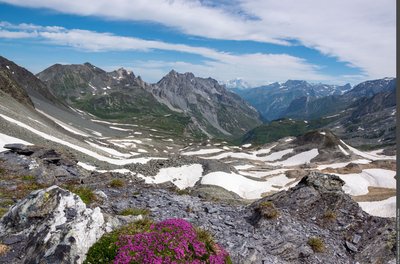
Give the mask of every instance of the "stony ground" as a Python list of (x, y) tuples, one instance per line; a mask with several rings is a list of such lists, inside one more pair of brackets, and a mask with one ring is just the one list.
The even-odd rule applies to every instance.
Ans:
[[(394, 263), (395, 235), (395, 224), (393, 219), (373, 217), (363, 212), (357, 204), (342, 191), (343, 182), (338, 177), (312, 173), (302, 180), (296, 187), (264, 198), (252, 204), (243, 203), (240, 199), (232, 200), (205, 199), (186, 192), (177, 190), (172, 184), (152, 185), (144, 184), (142, 180), (132, 176), (109, 172), (105, 173), (96, 172), (80, 174), (81, 169), (76, 166), (76, 161), (47, 149), (40, 149), (28, 156), (29, 149), (3, 155), (3, 175), (0, 185), (2, 193), (13, 193), (7, 197), (0, 197), (5, 201), (13, 203), (19, 200), (33, 189), (43, 188), (52, 180), (57, 184), (66, 188), (86, 187), (94, 191), (96, 197), (90, 201), (89, 207), (93, 208), (100, 207), (102, 212), (115, 217), (124, 210), (129, 208), (150, 210), (149, 217), (157, 221), (172, 218), (183, 218), (211, 232), (217, 241), (229, 251), (234, 263), (357, 263)], [(3, 231), (0, 235), (0, 240), (16, 256), (37, 241), (28, 243), (14, 234)], [(311, 238), (319, 239), (323, 246), (321, 250), (314, 248), (310, 243)], [(35, 160), (37, 173), (26, 177), (32, 162), (31, 158)], [(8, 154), (12, 159), (4, 159)], [(52, 174), (55, 170), (58, 174)]]

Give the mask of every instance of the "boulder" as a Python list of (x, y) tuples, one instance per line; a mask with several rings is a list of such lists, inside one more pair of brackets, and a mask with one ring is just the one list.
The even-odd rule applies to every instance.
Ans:
[(46, 189), (40, 190), (33, 192), (25, 199), (14, 205), (4, 217), (0, 221), (0, 239), (5, 244), (14, 248), (6, 254), (0, 257), (0, 263), (6, 263), (10, 260), (14, 263), (82, 263), (88, 250), (105, 232), (109, 232), (118, 225), (119, 221), (103, 215), (99, 207), (92, 209), (87, 207), (78, 196), (57, 186), (53, 186)]

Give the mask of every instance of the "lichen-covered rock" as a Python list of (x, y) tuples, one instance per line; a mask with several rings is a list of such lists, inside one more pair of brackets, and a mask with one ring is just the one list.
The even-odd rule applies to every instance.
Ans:
[[(253, 209), (253, 214), (249, 219), (256, 229), (256, 233), (261, 232), (269, 242), (265, 246), (264, 250), (283, 259), (292, 263), (319, 263), (318, 257), (325, 258), (324, 263), (388, 263), (395, 259), (395, 219), (376, 217), (369, 215), (361, 209), (355, 201), (341, 190), (344, 183), (339, 177), (315, 172), (311, 172), (295, 186), (287, 191), (279, 192), (255, 202), (249, 207)], [(262, 207), (266, 204), (271, 204), (280, 215), (274, 218), (264, 217)], [(313, 252), (308, 244), (308, 240), (313, 237), (317, 238), (325, 249), (320, 252)]]
[(82, 263), (88, 250), (105, 232), (110, 231), (118, 224), (118, 221), (111, 221), (106, 217), (102, 213), (98, 207), (91, 209), (86, 206), (78, 196), (57, 186), (53, 186), (46, 189), (33, 192), (25, 199), (21, 201), (11, 208), (7, 214), (0, 221), (0, 238), (4, 244), (12, 246), (13, 250), (0, 257), (0, 263)]

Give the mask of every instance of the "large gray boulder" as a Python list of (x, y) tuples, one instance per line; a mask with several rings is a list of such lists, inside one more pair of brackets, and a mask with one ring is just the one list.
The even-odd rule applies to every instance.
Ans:
[(57, 186), (53, 186), (46, 189), (40, 190), (33, 192), (25, 199), (14, 205), (4, 217), (0, 221), (0, 241), (12, 249), (6, 254), (0, 257), (0, 263), (82, 263), (89, 248), (106, 232), (110, 231), (119, 224), (119, 220), (103, 215), (99, 207), (92, 209), (87, 207), (78, 196)]

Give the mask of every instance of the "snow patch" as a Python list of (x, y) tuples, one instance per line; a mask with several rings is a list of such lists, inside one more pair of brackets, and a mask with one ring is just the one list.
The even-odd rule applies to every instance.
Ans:
[(374, 160), (386, 160), (390, 159), (392, 160), (396, 160), (396, 156), (392, 156), (376, 155), (369, 153), (361, 151), (355, 148), (348, 145), (344, 142), (341, 140), (340, 140), (347, 148), (355, 154), (367, 159)]
[(339, 148), (344, 155), (349, 156), (350, 154), (345, 150), (344, 149), (342, 146), (338, 145)]
[(396, 196), (385, 199), (387, 200), (368, 202), (360, 202), (358, 203), (361, 208), (366, 212), (371, 215), (382, 217), (396, 217)]
[(368, 186), (375, 187), (391, 188), (396, 189), (396, 181), (394, 177), (397, 173), (394, 171), (382, 169), (364, 169), (361, 173), (357, 174), (334, 174), (341, 178), (345, 183), (343, 190), (347, 193), (354, 196), (363, 195), (368, 194)]
[(10, 136), (0, 133), (0, 152), (6, 151), (9, 149), (5, 149), (3, 145), (16, 143), (27, 145), (32, 145), (32, 144), (28, 142), (18, 138)]
[(56, 137), (52, 136), (47, 133), (42, 132), (12, 118), (6, 116), (0, 113), (0, 116), (7, 121), (15, 124), (32, 132), (33, 133), (53, 142), (61, 144), (83, 153), (97, 159), (111, 164), (118, 165), (125, 165), (135, 163), (139, 163), (144, 164), (151, 160), (156, 159), (166, 159), (164, 158), (151, 157), (147, 157), (132, 159), (115, 159), (103, 156), (95, 152), (60, 139)]
[(267, 181), (258, 181), (252, 180), (241, 175), (233, 173), (219, 172), (213, 172), (204, 176), (201, 181), (202, 184), (206, 184), (219, 186), (229, 191), (231, 191), (237, 194), (241, 197), (245, 199), (259, 199), (263, 193), (273, 191), (277, 191), (280, 189), (272, 186), (272, 185), (276, 185), (283, 186), (292, 180), (283, 175), (281, 175), (272, 178)]
[(316, 148), (309, 151), (306, 151), (298, 154), (291, 157), (286, 160), (273, 163), (273, 165), (292, 166), (300, 165), (308, 163), (319, 154), (318, 149), (317, 150)]
[(96, 166), (93, 166), (83, 162), (80, 161), (76, 164), (79, 166), (85, 169), (86, 170), (90, 171), (94, 171), (96, 170)]
[(179, 167), (162, 168), (159, 172), (155, 177), (146, 177), (142, 175), (137, 175), (144, 179), (146, 183), (153, 183), (157, 184), (167, 182), (171, 182), (180, 189), (184, 189), (189, 187), (193, 187), (197, 181), (201, 178), (203, 172), (203, 168), (201, 164), (194, 164), (190, 165), (186, 165)]
[(98, 145), (94, 143), (89, 141), (84, 141), (91, 146), (101, 150), (112, 155), (116, 157), (119, 157), (128, 158), (132, 156), (131, 154), (123, 153), (120, 152), (116, 150), (109, 148), (101, 146)]
[(120, 127), (110, 126), (108, 127), (115, 130), (124, 131), (131, 131), (131, 129), (119, 128)]

